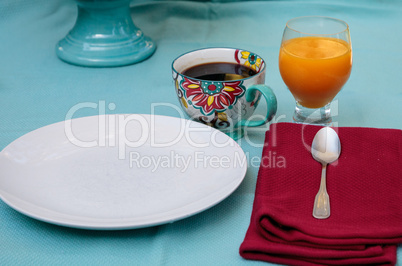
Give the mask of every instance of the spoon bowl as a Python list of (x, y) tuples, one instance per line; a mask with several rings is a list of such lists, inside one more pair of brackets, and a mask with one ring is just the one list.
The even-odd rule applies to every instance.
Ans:
[(315, 198), (314, 206), (313, 211), (313, 216), (318, 219), (327, 219), (330, 215), (330, 209), (329, 196), (326, 189), (326, 169), (328, 164), (332, 163), (338, 159), (340, 155), (341, 151), (341, 146), (339, 137), (337, 133), (332, 128), (328, 127), (324, 127), (317, 132), (313, 140), (311, 148), (311, 152), (314, 159), (322, 164), (322, 172), (320, 186), (319, 190)]

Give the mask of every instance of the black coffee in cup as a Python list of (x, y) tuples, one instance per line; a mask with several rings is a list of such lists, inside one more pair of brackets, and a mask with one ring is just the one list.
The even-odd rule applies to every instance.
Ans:
[(220, 62), (213, 63), (209, 63), (196, 65), (187, 69), (182, 72), (182, 74), (189, 77), (203, 80), (214, 81), (224, 81), (237, 80), (247, 78), (258, 73), (247, 66), (234, 63)]

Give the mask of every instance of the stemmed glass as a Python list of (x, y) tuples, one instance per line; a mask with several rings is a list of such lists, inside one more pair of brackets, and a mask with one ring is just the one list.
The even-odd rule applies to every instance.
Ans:
[(293, 120), (299, 123), (330, 125), (332, 121), (330, 106), (331, 102), (341, 89), (348, 79), (350, 75), (352, 66), (352, 48), (348, 24), (338, 19), (328, 17), (312, 16), (291, 19), (287, 23), (283, 35), (279, 57), (279, 68), (283, 80), (296, 100), (296, 105)]

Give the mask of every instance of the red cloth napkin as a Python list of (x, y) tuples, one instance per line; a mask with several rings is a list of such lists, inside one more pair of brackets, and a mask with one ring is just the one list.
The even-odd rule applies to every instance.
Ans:
[(272, 124), (267, 133), (257, 183), (250, 225), (240, 249), (240, 255), (246, 259), (259, 260), (288, 265), (356, 265), (360, 264), (391, 265), (396, 264), (396, 248), (398, 243), (402, 243), (402, 131), (393, 129), (355, 128), (334, 128), (340, 137), (341, 147), (341, 157), (334, 163), (327, 166), (327, 190), (330, 197), (331, 217), (321, 220), (313, 218), (312, 213), (315, 196), (318, 191), (321, 177), (321, 165), (313, 159), (309, 149), (316, 133), (321, 127), (317, 126), (288, 123)]

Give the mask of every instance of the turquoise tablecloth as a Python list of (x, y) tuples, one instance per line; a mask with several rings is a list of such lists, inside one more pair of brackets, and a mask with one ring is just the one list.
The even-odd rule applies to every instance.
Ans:
[[(226, 46), (244, 48), (256, 52), (266, 59), (268, 69), (266, 83), (273, 87), (278, 99), (278, 111), (275, 122), (290, 121), (294, 106), (293, 98), (282, 81), (277, 66), (279, 45), (286, 20), (305, 15), (322, 15), (336, 17), (347, 21), (350, 26), (353, 45), (353, 68), (351, 78), (334, 102), (335, 120), (338, 126), (357, 126), (402, 129), (402, 51), (402, 0), (369, 1), (365, 0), (313, 1), (251, 1), (237, 2), (141, 1), (132, 3), (132, 16), (136, 24), (157, 43), (157, 51), (150, 59), (139, 64), (124, 67), (99, 69), (79, 67), (64, 63), (56, 57), (54, 49), (56, 42), (68, 32), (74, 24), (77, 12), (75, 3), (70, 0), (1, 0), (0, 8), (0, 150), (19, 137), (37, 128), (64, 120), (68, 111), (75, 105), (83, 102), (113, 104), (117, 107), (107, 113), (151, 113), (151, 103), (168, 103), (178, 105), (171, 76), (171, 61), (178, 55), (186, 51), (209, 46)], [(250, 164), (245, 180), (233, 194), (217, 206), (195, 216), (170, 224), (144, 229), (120, 231), (91, 231), (65, 228), (37, 221), (18, 213), (0, 201), (0, 265), (117, 264), (150, 265), (255, 265), (261, 263), (243, 260), (237, 252), (249, 224), (258, 167)], [(265, 127), (249, 134), (250, 141), (239, 141), (249, 158), (261, 155)], [(99, 109), (85, 108), (78, 111), (73, 117), (98, 115)], [(175, 116), (179, 115), (172, 107), (157, 107), (154, 113)], [(402, 248), (398, 247), (398, 261), (402, 266)]]

